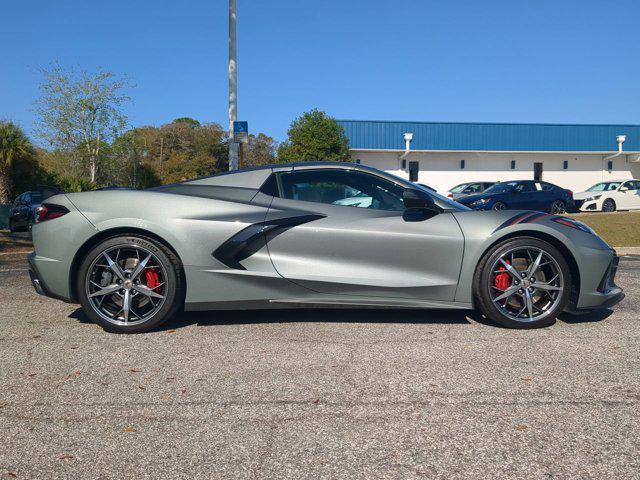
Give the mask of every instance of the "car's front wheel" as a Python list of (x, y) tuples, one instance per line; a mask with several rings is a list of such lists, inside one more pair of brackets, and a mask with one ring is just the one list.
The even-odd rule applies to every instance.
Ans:
[(507, 205), (502, 202), (497, 201), (499, 202), (497, 202), (496, 201), (492, 207), (492, 210), (504, 210), (508, 207), (505, 206)]
[(616, 206), (615, 202), (611, 199), (607, 199), (603, 202), (602, 211), (605, 212), (613, 212), (616, 210)]
[(116, 333), (138, 333), (147, 331), (160, 325), (173, 316), (183, 304), (185, 283), (179, 259), (169, 248), (153, 239), (136, 235), (124, 235), (109, 238), (99, 243), (89, 252), (81, 263), (76, 287), (79, 300), (86, 315), (106, 330)]
[(550, 208), (552, 214), (562, 214), (566, 213), (566, 207), (565, 203), (561, 200), (557, 200), (552, 203), (551, 208), (551, 210)]
[(569, 301), (572, 284), (571, 272), (567, 263), (557, 248), (545, 241), (531, 237), (521, 237), (507, 240), (496, 245), (487, 252), (478, 265), (474, 282), (474, 295), (480, 312), (490, 319), (504, 326), (512, 328), (534, 328), (543, 327), (553, 324), (558, 315), (564, 311)]

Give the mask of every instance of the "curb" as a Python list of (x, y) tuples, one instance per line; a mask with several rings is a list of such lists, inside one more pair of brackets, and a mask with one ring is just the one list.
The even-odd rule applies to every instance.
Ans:
[(640, 255), (640, 247), (613, 247), (618, 255)]

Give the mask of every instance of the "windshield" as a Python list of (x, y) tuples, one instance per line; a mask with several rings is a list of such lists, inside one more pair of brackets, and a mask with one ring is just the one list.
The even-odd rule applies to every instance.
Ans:
[(509, 182), (507, 183), (497, 183), (486, 189), (483, 193), (487, 194), (496, 193), (505, 193), (510, 191), (514, 189), (517, 184), (516, 182)]
[(440, 203), (444, 203), (449, 208), (457, 210), (471, 210), (470, 208), (455, 201), (449, 198), (445, 197), (430, 189), (422, 185), (418, 184), (414, 184), (414, 186), (419, 188), (425, 191), (431, 195), (435, 199), (439, 199)]
[(596, 184), (586, 190), (588, 191), (606, 191), (615, 190), (620, 186), (621, 182), (603, 182)]
[(468, 207), (441, 195), (430, 189), (420, 184), (410, 182), (402, 178), (392, 174), (380, 171), (376, 169), (371, 170), (377, 171), (377, 175), (381, 175), (389, 179), (391, 179), (403, 187), (417, 189), (427, 192), (436, 202), (438, 204), (447, 210), (465, 211), (472, 210)]
[(459, 193), (463, 191), (469, 184), (467, 183), (462, 183), (464, 184), (460, 184), (454, 187), (449, 191), (452, 193)]

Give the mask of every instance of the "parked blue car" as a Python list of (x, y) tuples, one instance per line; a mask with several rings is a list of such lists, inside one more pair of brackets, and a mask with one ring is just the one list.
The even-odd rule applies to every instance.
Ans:
[(521, 209), (541, 211), (556, 214), (562, 214), (573, 207), (573, 195), (571, 191), (546, 182), (525, 180), (518, 180), (498, 183), (485, 190), (482, 194), (465, 196), (457, 201), (475, 210), (490, 210)]

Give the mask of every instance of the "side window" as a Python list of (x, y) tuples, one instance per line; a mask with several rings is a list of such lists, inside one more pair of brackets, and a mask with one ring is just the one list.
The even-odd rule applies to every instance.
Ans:
[(474, 183), (465, 188), (464, 193), (477, 193), (482, 191), (482, 184), (478, 183)]
[(521, 193), (526, 192), (530, 192), (535, 190), (535, 188), (532, 182), (521, 182), (516, 185), (515, 190)]
[(634, 190), (637, 188), (634, 181), (628, 181), (623, 184), (623, 188), (625, 188), (629, 190)]
[(293, 200), (372, 209), (399, 211), (405, 210), (402, 199), (404, 188), (392, 182), (376, 176), (362, 172), (342, 170), (320, 169), (322, 170), (303, 170), (279, 174), (282, 193), (282, 197)]
[(554, 185), (545, 182), (541, 182), (540, 184), (542, 189), (542, 191), (550, 191), (554, 190)]

